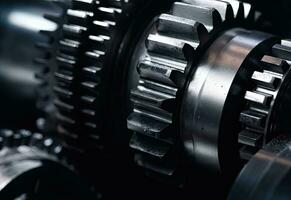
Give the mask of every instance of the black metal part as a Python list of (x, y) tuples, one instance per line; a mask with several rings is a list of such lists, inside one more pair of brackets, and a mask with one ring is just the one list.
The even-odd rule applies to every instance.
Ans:
[(95, 199), (91, 192), (81, 180), (79, 177), (66, 167), (58, 162), (56, 158), (38, 150), (27, 146), (21, 146), (17, 148), (4, 148), (0, 153), (0, 173), (1, 177), (0, 184), (0, 198), (5, 200), (26, 199), (41, 199), (45, 200), (54, 199), (59, 200), (70, 199), (75, 200), (88, 199)]
[(268, 43), (271, 47), (276, 40), (272, 35), (263, 33), (247, 31), (240, 29), (233, 29), (225, 33), (212, 44), (198, 65), (194, 70), (189, 83), (185, 92), (181, 112), (181, 135), (186, 150), (195, 163), (201, 164), (209, 167), (218, 172), (224, 172), (230, 174), (232, 170), (236, 170), (239, 157), (237, 149), (238, 147), (236, 131), (238, 126), (237, 124), (239, 111), (243, 100), (245, 79), (252, 73), (253, 69), (248, 70), (249, 65), (248, 60), (251, 56), (258, 56), (255, 51)]
[(0, 102), (0, 107), (2, 114), (0, 117), (0, 123), (1, 127), (20, 128), (26, 128), (30, 129), (35, 128), (35, 121), (38, 116), (38, 112), (35, 105), (36, 95), (36, 89), (39, 83), (35, 76), (36, 72), (41, 69), (33, 63), (33, 59), (38, 56), (42, 57), (45, 56), (34, 47), (37, 42), (46, 41), (46, 38), (39, 34), (39, 30), (50, 30), (55, 28), (55, 24), (43, 18), (42, 17), (43, 13), (58, 13), (59, 9), (48, 1), (37, 1), (29, 0), (23, 1), (19, 0), (9, 1), (4, 0), (0, 2), (0, 78), (1, 80), (0, 89), (2, 96)]
[(291, 194), (290, 190), (291, 182), (291, 138), (290, 135), (279, 136), (271, 141), (271, 142), (256, 154), (245, 166), (236, 180), (229, 195), (228, 200), (243, 200), (247, 199), (252, 200), (256, 199), (273, 200), (285, 200), (290, 199)]

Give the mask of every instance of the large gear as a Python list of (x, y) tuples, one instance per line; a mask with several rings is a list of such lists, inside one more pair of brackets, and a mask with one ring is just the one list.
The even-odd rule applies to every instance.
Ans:
[(144, 0), (130, 1), (83, 1), (73, 0), (70, 9), (67, 10), (62, 30), (62, 36), (59, 42), (59, 49), (57, 57), (58, 67), (55, 73), (56, 84), (54, 90), (57, 97), (54, 102), (58, 110), (57, 115), (57, 126), (58, 132), (66, 138), (65, 140), (68, 145), (82, 151), (86, 149), (103, 149), (108, 137), (112, 137), (105, 132), (107, 124), (106, 120), (110, 120), (111, 116), (107, 113), (112, 109), (109, 107), (111, 94), (113, 73), (115, 69), (115, 61), (113, 58), (117, 56), (124, 35), (134, 19), (133, 16), (137, 13)]
[(34, 63), (40, 67), (40, 71), (39, 69), (35, 76), (40, 82), (40, 84), (36, 91), (37, 99), (37, 107), (41, 113), (37, 122), (37, 127), (42, 131), (46, 133), (53, 134), (56, 129), (56, 121), (55, 116), (56, 108), (53, 103), (55, 96), (51, 91), (54, 86), (55, 86), (56, 82), (53, 76), (56, 70), (57, 63), (55, 58), (57, 54), (59, 38), (61, 34), (61, 26), (63, 23), (64, 11), (68, 8), (69, 4), (68, 2), (61, 1), (49, 2), (54, 5), (58, 8), (59, 12), (56, 14), (47, 13), (43, 15), (44, 18), (55, 24), (56, 28), (53, 30), (41, 30), (40, 34), (44, 36), (46, 40), (42, 42), (37, 42), (36, 46), (40, 51), (43, 54), (34, 59)]
[(180, 96), (185, 86), (185, 81), (191, 67), (199, 59), (199, 52), (212, 36), (223, 30), (234, 22), (241, 25), (247, 21), (251, 22), (254, 21), (254, 13), (250, 5), (237, 1), (185, 0), (180, 2), (175, 2), (170, 12), (165, 14), (161, 14), (153, 24), (146, 41), (146, 49), (144, 54), (140, 56), (138, 65), (139, 81), (138, 85), (131, 93), (131, 99), (134, 104), (133, 112), (128, 118), (128, 128), (135, 132), (131, 138), (130, 145), (133, 149), (137, 150), (136, 159), (137, 163), (142, 166), (153, 171), (169, 176), (173, 175), (176, 170), (178, 162), (174, 157), (177, 152), (176, 148), (179, 129), (178, 116), (180, 106), (179, 102)]

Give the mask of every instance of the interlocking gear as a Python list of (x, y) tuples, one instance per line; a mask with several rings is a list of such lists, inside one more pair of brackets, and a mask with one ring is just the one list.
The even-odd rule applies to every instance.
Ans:
[[(274, 136), (280, 122), (276, 119), (278, 116), (278, 111), (282, 105), (282, 96), (289, 86), (287, 83), (290, 81), (290, 73), (291, 45), (290, 41), (284, 40), (280, 43), (273, 46), (271, 55), (266, 55), (257, 63), (258, 70), (254, 71), (252, 75), (251, 80), (253, 83), (251, 90), (246, 91), (245, 97), (246, 103), (245, 110), (240, 113), (240, 121), (242, 125), (242, 129), (239, 135), (239, 143), (245, 145), (242, 149), (242, 157), (246, 157), (248, 159), (252, 157), (252, 152), (255, 152), (270, 141)], [(249, 149), (249, 155), (247, 152)]]
[(185, 0), (183, 1), (174, 3), (170, 12), (165, 14), (161, 14), (154, 23), (145, 42), (146, 46), (145, 52), (140, 58), (137, 68), (139, 75), (139, 83), (137, 87), (131, 91), (131, 99), (134, 104), (134, 108), (132, 113), (128, 118), (128, 128), (135, 132), (132, 137), (129, 145), (140, 153), (136, 153), (136, 162), (140, 165), (151, 170), (171, 177), (175, 172), (178, 163), (177, 158), (177, 140), (179, 136), (179, 119), (178, 115), (180, 107), (181, 94), (185, 86), (185, 82), (192, 65), (197, 62), (204, 46), (213, 39), (213, 35), (232, 26), (232, 23), (242, 25), (248, 22), (254, 22), (254, 12), (249, 4), (243, 3), (237, 1)]

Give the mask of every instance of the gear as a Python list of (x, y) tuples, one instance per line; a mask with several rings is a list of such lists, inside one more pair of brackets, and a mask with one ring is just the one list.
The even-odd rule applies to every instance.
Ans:
[(289, 80), (290, 68), (289, 64), (291, 59), (291, 45), (289, 41), (283, 40), (281, 44), (277, 44), (273, 46), (271, 55), (265, 55), (258, 64), (258, 71), (254, 71), (251, 78), (253, 82), (253, 86), (250, 90), (246, 91), (245, 97), (246, 103), (245, 109), (240, 113), (240, 121), (243, 127), (239, 135), (239, 143), (244, 145), (241, 152), (241, 157), (248, 159), (253, 156), (252, 152), (255, 152), (267, 143), (274, 137), (274, 130), (277, 127), (273, 123), (274, 118), (277, 114), (276, 109), (283, 99), (280, 98), (281, 92), (285, 90), (287, 81)]
[(62, 155), (62, 147), (50, 138), (45, 138), (42, 134), (36, 133), (32, 134), (30, 131), (22, 130), (14, 132), (10, 130), (0, 130), (0, 142), (1, 146), (0, 155), (0, 173), (1, 177), (0, 184), (0, 199), (74, 199), (76, 200), (85, 198), (88, 199), (95, 199), (94, 196), (90, 190), (86, 188), (86, 184), (80, 184), (80, 178), (76, 175), (64, 164), (59, 159)]
[(59, 38), (61, 31), (61, 25), (63, 24), (64, 12), (69, 5), (63, 1), (55, 1), (50, 3), (57, 6), (59, 13), (54, 15), (50, 14), (44, 14), (44, 18), (54, 23), (57, 27), (53, 30), (41, 30), (40, 33), (42, 35), (46, 38), (46, 42), (37, 42), (36, 46), (42, 54), (42, 56), (37, 57), (34, 61), (35, 64), (40, 66), (40, 70), (35, 74), (36, 78), (41, 82), (36, 92), (37, 96), (37, 108), (41, 113), (37, 122), (38, 128), (43, 132), (51, 134), (54, 134), (56, 129), (56, 124), (55, 115), (56, 109), (53, 103), (55, 96), (51, 91), (51, 87), (52, 89), (56, 83), (52, 75), (55, 73), (57, 64), (55, 58), (57, 54), (57, 50)]
[(87, 149), (96, 149), (103, 150), (108, 137), (110, 137), (105, 130), (107, 125), (106, 120), (110, 118), (108, 115), (110, 93), (112, 81), (111, 79), (115, 65), (113, 58), (117, 56), (124, 34), (128, 31), (127, 29), (133, 20), (133, 16), (137, 13), (144, 0), (130, 1), (118, 1), (114, 0), (106, 1), (87, 1), (73, 0), (70, 9), (67, 10), (62, 30), (62, 35), (59, 44), (59, 51), (56, 57), (58, 65), (54, 78), (56, 82), (54, 89), (56, 97), (54, 103), (57, 108), (57, 130), (65, 139), (68, 146), (83, 151)]
[(0, 131), (0, 151), (4, 148), (17, 148), (22, 146), (26, 146), (30, 148), (35, 148), (48, 154), (56, 158), (56, 159), (64, 161), (64, 165), (67, 161), (67, 158), (64, 150), (61, 144), (52, 138), (44, 136), (43, 134), (39, 133), (33, 133), (27, 130), (12, 131), (12, 130), (7, 129), (3, 129), (1, 130)]
[(280, 39), (272, 35), (256, 31), (248, 31), (244, 29), (231, 29), (220, 36), (208, 49), (191, 75), (184, 94), (181, 112), (181, 131), (185, 149), (195, 164), (206, 166), (225, 177), (232, 179), (237, 173), (245, 159), (249, 159), (260, 149), (278, 134), (288, 133), (290, 129), (286, 120), (290, 114), (289, 98), (290, 90), (290, 61), (291, 49), (288, 42), (284, 40), (280, 43)]
[(202, 47), (207, 44), (211, 37), (224, 29), (228, 23), (231, 28), (231, 23), (243, 24), (247, 21), (254, 21), (254, 13), (249, 4), (238, 2), (240, 1), (184, 0), (183, 1), (174, 3), (170, 12), (166, 14), (161, 14), (153, 24), (146, 40), (146, 49), (144, 54), (139, 58), (139, 62), (137, 67), (139, 76), (139, 82), (137, 87), (131, 91), (131, 99), (134, 105), (133, 111), (128, 118), (128, 128), (134, 132), (129, 145), (138, 152), (136, 155), (136, 162), (140, 165), (150, 170), (167, 176), (171, 176), (175, 173), (178, 166), (177, 155), (177, 141), (179, 129), (178, 122), (178, 115), (180, 107), (179, 102), (180, 96), (185, 86), (185, 82), (191, 67), (193, 63), (197, 62)]

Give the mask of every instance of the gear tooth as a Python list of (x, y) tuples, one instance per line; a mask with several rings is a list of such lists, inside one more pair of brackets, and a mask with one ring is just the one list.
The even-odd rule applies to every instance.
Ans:
[[(131, 93), (131, 98), (134, 103), (139, 105), (143, 105), (143, 103), (144, 103), (150, 107), (158, 109), (162, 109), (167, 110), (167, 107), (172, 107), (168, 105), (171, 101), (175, 99), (175, 95), (170, 94), (167, 90), (169, 90), (169, 86), (168, 88), (165, 86), (156, 84), (151, 87), (153, 88), (148, 87), (142, 84), (145, 82), (141, 83), (137, 90), (133, 90)], [(174, 87), (171, 89), (175, 91)], [(149, 84), (148, 81), (147, 84)]]
[(21, 145), (22, 139), (22, 135), (16, 132), (13, 134), (13, 142), (12, 146), (15, 147), (17, 147)]
[(244, 14), (246, 19), (252, 19), (253, 22), (254, 19), (255, 12), (252, 6), (251, 5), (251, 4), (243, 2), (242, 2), (244, 10)]
[(99, 85), (97, 82), (89, 81), (84, 81), (86, 82), (82, 82), (81, 85), (86, 89), (90, 91), (94, 91), (92, 92), (96, 91), (96, 90)]
[(225, 2), (226, 2), (230, 4), (232, 8), (234, 15), (235, 18), (241, 19), (245, 17), (246, 19), (247, 17), (247, 11), (246, 9), (246, 13), (244, 13), (244, 9), (246, 8), (247, 10), (247, 5), (246, 3), (243, 3), (237, 0), (220, 0), (218, 1)]
[(91, 96), (87, 95), (85, 96), (81, 96), (81, 101), (87, 104), (88, 104), (92, 105), (97, 103), (97, 101), (96, 103), (97, 99), (95, 96)]
[(72, 3), (72, 7), (77, 10), (84, 10), (89, 11), (93, 10), (94, 5), (98, 4), (95, 2), (97, 1), (91, 0), (73, 0)]
[(99, 126), (95, 123), (91, 122), (85, 122), (84, 125), (85, 127), (91, 129), (91, 131), (95, 131), (98, 127)]
[[(69, 138), (69, 141), (72, 141), (76, 142), (76, 140), (80, 137), (73, 131), (68, 131), (67, 128), (65, 128), (63, 124), (59, 124), (61, 125), (58, 125), (57, 129), (58, 133), (67, 138)], [(68, 141), (64, 141), (67, 142), (68, 142)]]
[[(159, 16), (158, 28), (158, 32), (164, 35), (166, 35), (172, 37), (178, 38), (185, 40), (189, 40), (193, 39), (198, 41), (199, 39), (199, 30), (200, 32), (199, 27), (201, 24), (193, 20), (188, 19), (167, 14), (163, 14)], [(205, 32), (207, 32), (206, 30), (205, 28)]]
[(3, 137), (1, 135), (0, 137), (0, 149), (1, 151), (4, 147), (4, 142), (5, 142)]
[(21, 145), (25, 145), (25, 146), (29, 145), (29, 144), (31, 140), (32, 134), (33, 133), (27, 130), (21, 129), (23, 130), (19, 130), (18, 132), (20, 135), (21, 133), (22, 141)]
[(65, 98), (70, 99), (72, 98), (73, 94), (73, 92), (68, 89), (62, 88), (58, 86), (55, 86), (54, 89), (55, 92), (59, 95)]
[(273, 74), (271, 73), (265, 72), (261, 72), (255, 71), (252, 76), (252, 79), (255, 80), (258, 86), (264, 88), (268, 89), (273, 91), (276, 90), (280, 82), (280, 79)]
[(84, 35), (84, 34), (87, 30), (87, 28), (86, 27), (72, 24), (64, 24), (62, 30), (64, 35), (68, 36), (69, 37), (74, 38), (81, 39), (82, 35)]
[(94, 28), (96, 31), (106, 34), (104, 35), (109, 35), (111, 31), (109, 31), (113, 28), (111, 27), (115, 27), (116, 23), (117, 22), (109, 21), (104, 21), (98, 20), (94, 20), (93, 22)]
[(28, 146), (38, 147), (36, 148), (42, 149), (43, 147), (43, 140), (44, 138), (42, 134), (38, 133), (34, 133), (31, 138), (30, 145)]
[(96, 60), (101, 62), (104, 57), (105, 53), (106, 52), (98, 51), (87, 51), (86, 53), (85, 51), (85, 55), (88, 56), (86, 57), (92, 60), (96, 61)]
[(75, 120), (72, 119), (66, 116), (59, 113), (57, 114), (57, 118), (64, 126), (68, 126), (71, 127), (75, 125), (76, 124)]
[(77, 10), (72, 9), (68, 9), (67, 12), (68, 23), (71, 24), (78, 25), (80, 26), (88, 24), (88, 23), (90, 19), (91, 18), (92, 18), (94, 14), (92, 12)]
[(13, 131), (12, 131), (8, 129), (4, 129), (0, 130), (0, 135), (3, 139), (4, 140), (3, 145), (5, 147), (12, 147), (12, 143), (13, 135), (14, 134)]
[(288, 62), (289, 61), (290, 63), (291, 59), (291, 42), (286, 41), (282, 41), (282, 44), (281, 45), (279, 44), (274, 45), (272, 49), (272, 54), (276, 57), (283, 59), (284, 59)]
[(175, 76), (174, 75), (178, 73), (183, 74), (184, 70), (183, 68), (186, 68), (186, 63), (176, 62), (175, 61), (166, 63), (168, 65), (166, 65), (160, 61), (162, 61), (161, 59), (157, 59), (154, 57), (149, 57), (141, 61), (138, 66), (138, 70), (141, 76), (141, 77), (149, 79), (149, 78), (153, 80), (167, 84), (171, 86), (175, 86), (175, 84), (174, 80)]
[(110, 7), (104, 7), (100, 6), (99, 8), (98, 6), (98, 10), (99, 12), (104, 18), (113, 20), (118, 19), (118, 15), (121, 14), (122, 10), (120, 8)]
[(291, 39), (285, 39), (281, 41), (281, 44), (284, 46), (290, 47), (291, 49)]
[(246, 125), (250, 127), (263, 129), (262, 128), (265, 126), (266, 118), (266, 114), (257, 112), (252, 110), (248, 110), (241, 112), (240, 117), (240, 122), (243, 122), (245, 126)]
[(65, 83), (72, 84), (72, 83), (74, 79), (75, 78), (71, 75), (70, 75), (64, 71), (62, 72), (58, 71), (60, 72), (55, 72), (55, 76), (57, 80)]
[(264, 69), (268, 70), (269, 71), (277, 73), (283, 75), (290, 67), (290, 66), (286, 61), (276, 57), (270, 56), (264, 56), (261, 61), (262, 61), (263, 65), (264, 65)]
[(58, 99), (57, 98), (54, 102), (55, 105), (61, 110), (67, 112), (73, 112), (74, 108), (74, 106), (70, 104), (64, 102)]
[(170, 37), (165, 36), (156, 34), (150, 34), (147, 40), (147, 42), (146, 44), (149, 52), (159, 54), (163, 54), (166, 56), (171, 57), (175, 57), (179, 59), (185, 59), (183, 51), (183, 46), (184, 48), (185, 41), (177, 39)]
[(147, 136), (135, 133), (132, 137), (130, 141), (130, 147), (136, 150), (152, 156), (156, 157), (160, 159), (164, 158), (166, 155), (170, 150), (170, 145), (166, 143), (160, 142)]
[(87, 67), (83, 68), (83, 69), (82, 71), (87, 75), (91, 77), (97, 77), (98, 73), (100, 73), (102, 70), (102, 68), (94, 66), (89, 66), (91, 67)]
[(174, 163), (170, 162), (165, 163), (162, 161), (158, 161), (153, 159), (153, 158), (145, 156), (146, 155), (136, 154), (134, 158), (135, 162), (140, 166), (144, 168), (149, 170), (149, 173), (155, 172), (155, 173), (164, 175), (165, 176), (173, 176), (175, 171), (176, 171), (176, 166)]
[(151, 136), (155, 138), (165, 138), (170, 136), (164, 135), (165, 131), (170, 125), (167, 118), (159, 116), (159, 120), (156, 119), (146, 114), (144, 110), (139, 112), (134, 112), (128, 117), (127, 122), (128, 128), (134, 131), (145, 134), (149, 136)]
[(255, 133), (251, 131), (244, 130), (239, 133), (239, 143), (245, 145), (258, 148), (259, 147), (262, 145), (263, 136), (261, 134)]
[(271, 101), (273, 97), (271, 94), (268, 94), (255, 91), (247, 91), (245, 95), (245, 99), (247, 100), (261, 105), (264, 106), (268, 107), (269, 106)]
[(90, 42), (92, 42), (92, 44), (90, 45), (95, 46), (99, 46), (104, 47), (99, 49), (105, 49), (106, 45), (106, 43), (110, 41), (111, 38), (109, 37), (111, 36), (103, 35), (94, 36), (96, 35), (90, 35), (89, 38)]
[(65, 40), (61, 40), (59, 46), (60, 51), (66, 53), (70, 53), (74, 55), (76, 54), (81, 44), (79, 41), (76, 41), (68, 39), (63, 39)]
[(46, 137), (45, 137), (43, 141), (43, 148), (45, 148), (48, 153), (52, 153), (52, 148), (53, 148), (55, 144), (54, 145), (54, 140), (52, 138)]
[(212, 8), (198, 6), (194, 2), (193, 5), (180, 2), (175, 2), (172, 12), (173, 15), (187, 19), (195, 19), (197, 24), (197, 22), (198, 22), (204, 25), (207, 29), (208, 30), (212, 30), (214, 26), (215, 27), (222, 22), (222, 19), (220, 13), (216, 10)]
[(58, 56), (57, 55), (56, 59), (60, 66), (64, 67), (70, 70), (74, 69), (76, 64), (76, 61), (74, 57), (70, 56), (66, 56), (65, 54), (62, 54)]
[(200, 7), (209, 8), (214, 8), (219, 12), (221, 17), (223, 21), (234, 18), (234, 15), (233, 10), (230, 3), (223, 1), (204, 0), (203, 0), (185, 0), (181, 1), (191, 5), (195, 5)]
[(93, 118), (96, 117), (96, 111), (92, 109), (82, 109), (81, 112), (89, 118)]

